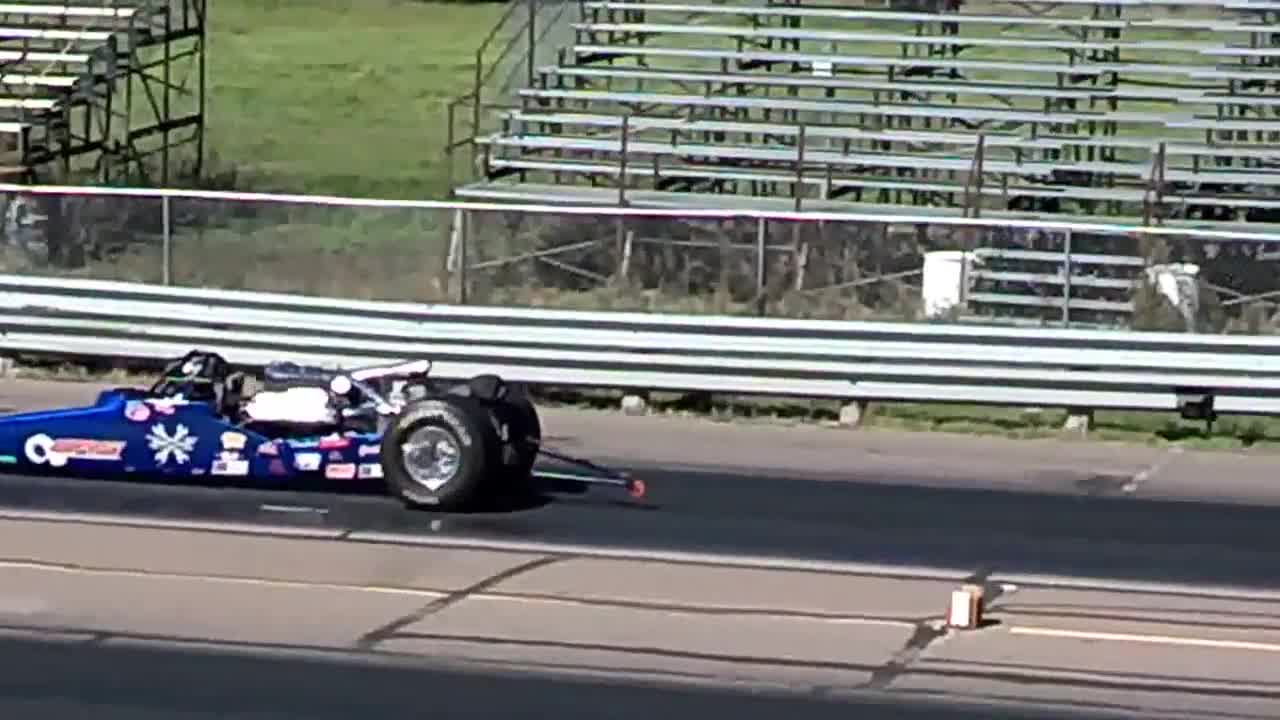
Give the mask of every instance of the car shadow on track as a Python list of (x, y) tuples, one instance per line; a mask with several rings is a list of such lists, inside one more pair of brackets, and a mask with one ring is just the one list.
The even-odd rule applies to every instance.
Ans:
[(1107, 495), (972, 487), (958, 468), (955, 487), (874, 480), (793, 478), (695, 469), (670, 470), (656, 467), (636, 469), (650, 480), (656, 512), (637, 515), (612, 514), (606, 521), (591, 520), (601, 514), (593, 501), (565, 499), (543, 512), (577, 516), (577, 540), (716, 553), (786, 556), (825, 561), (970, 568), (976, 573), (989, 571), (1080, 575), (1177, 583), (1243, 584), (1268, 588), (1280, 587), (1275, 558), (1280, 549), (1280, 507)]
[[(581, 495), (539, 495), (499, 498), (468, 513), (411, 512), (373, 485), (312, 484), (245, 491), (209, 483), (111, 482), (0, 476), (0, 508), (61, 513), (95, 513), (239, 523), (302, 524), (338, 532), (376, 532), (692, 552), (791, 557), (823, 561), (959, 568), (975, 573), (1039, 573), (1197, 584), (1204, 583), (1276, 588), (1275, 556), (1280, 550), (1280, 507), (966, 487), (962, 471), (957, 471), (957, 487), (844, 479), (808, 479), (656, 467), (636, 469), (650, 484), (647, 512), (631, 512), (614, 506), (619, 494), (604, 488)], [(292, 504), (318, 507), (321, 512), (288, 514), (264, 512), (263, 504)]]
[[(58, 489), (108, 492), (130, 488), (147, 488), (171, 494), (186, 491), (225, 491), (229, 498), (267, 497), (300, 494), (339, 501), (345, 498), (373, 498), (392, 500), (381, 480), (361, 479), (337, 480), (320, 477), (286, 478), (269, 484), (261, 479), (203, 475), (197, 476), (132, 475), (127, 477), (113, 476), (70, 478), (54, 473), (30, 473), (21, 475), (0, 475), (0, 503), (4, 502), (6, 492), (21, 484), (37, 493), (42, 484), (48, 493)], [(557, 493), (581, 494), (576, 488), (564, 483), (541, 483), (529, 491), (504, 492), (485, 496), (468, 509), (452, 511), (459, 514), (494, 513), (515, 513), (537, 509), (553, 502)]]

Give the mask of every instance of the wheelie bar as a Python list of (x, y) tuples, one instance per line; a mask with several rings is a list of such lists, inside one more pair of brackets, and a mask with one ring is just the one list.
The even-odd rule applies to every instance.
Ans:
[(586, 469), (600, 474), (594, 477), (586, 477), (535, 469), (534, 475), (551, 479), (558, 479), (622, 487), (632, 498), (641, 499), (647, 495), (647, 485), (643, 480), (632, 477), (628, 474), (607, 468), (587, 460), (566, 455), (539, 447), (539, 454), (554, 460)]

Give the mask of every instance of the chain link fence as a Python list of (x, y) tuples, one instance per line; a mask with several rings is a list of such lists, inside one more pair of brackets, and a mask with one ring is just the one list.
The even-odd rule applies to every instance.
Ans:
[(606, 208), (536, 208), (165, 191), (9, 188), (1, 194), (0, 271), (381, 300), (811, 318), (910, 321), (971, 321), (1031, 325), (1267, 334), (1280, 324), (1280, 237), (1213, 232), (1151, 233), (1140, 228), (917, 218), (765, 213), (622, 211)]

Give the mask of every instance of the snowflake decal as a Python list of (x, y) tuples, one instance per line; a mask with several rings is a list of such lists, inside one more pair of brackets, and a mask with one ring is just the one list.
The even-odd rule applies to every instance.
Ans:
[(196, 436), (191, 435), (187, 427), (179, 424), (170, 435), (162, 424), (158, 423), (153, 426), (147, 437), (150, 449), (155, 450), (155, 460), (159, 465), (163, 465), (173, 458), (180, 465), (188, 462), (197, 440)]

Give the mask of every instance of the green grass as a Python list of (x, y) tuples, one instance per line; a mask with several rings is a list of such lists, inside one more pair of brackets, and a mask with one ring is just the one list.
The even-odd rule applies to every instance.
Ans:
[(446, 133), (443, 101), (469, 91), (474, 52), (505, 9), (505, 5), (395, 0), (220, 0), (210, 4), (209, 34), (208, 143), (220, 168), (232, 167), (255, 190), (419, 199), (441, 197), (448, 191), (441, 154)]
[[(1206, 450), (1280, 450), (1280, 419), (1240, 417), (1221, 418), (1210, 428), (1205, 423), (1183, 420), (1173, 413), (1111, 412), (1095, 412), (1089, 436), (1094, 440), (1164, 446), (1177, 446)], [(870, 420), (870, 426), (892, 429), (935, 431), (982, 435), (996, 435), (1011, 438), (1056, 438), (1065, 434), (1062, 429), (1067, 415), (1064, 410), (1049, 408), (1033, 411), (975, 406), (953, 406), (905, 403), (879, 406)]]
[[(1203, 422), (1183, 420), (1173, 413), (1103, 411), (1094, 414), (1092, 427), (1084, 438), (1090, 441), (1220, 451), (1280, 452), (1280, 418), (1222, 417), (1210, 427)], [(864, 418), (862, 428), (895, 431), (920, 431), (1018, 439), (1082, 439), (1079, 433), (1062, 429), (1068, 413), (1060, 408), (1021, 409), (977, 405), (905, 403), (873, 403)], [(725, 422), (752, 422), (834, 426), (838, 421), (841, 402), (832, 400), (805, 400), (793, 398), (743, 398), (692, 396), (656, 392), (649, 397), (650, 413), (705, 417)], [(539, 400), (542, 404), (605, 409), (617, 407), (621, 392), (551, 391)]]

